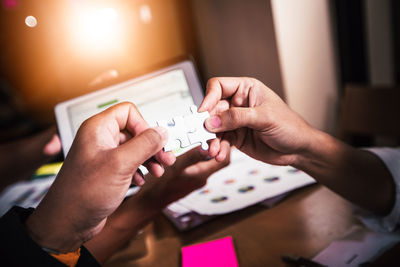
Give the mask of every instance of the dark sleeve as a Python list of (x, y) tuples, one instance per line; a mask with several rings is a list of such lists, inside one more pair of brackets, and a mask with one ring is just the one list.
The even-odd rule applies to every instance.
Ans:
[[(56, 266), (65, 267), (65, 265), (54, 258), (46, 252), (32, 240), (30, 236), (25, 229), (24, 223), (28, 217), (33, 212), (34, 208), (25, 209), (18, 207), (14, 207), (0, 218), (0, 265), (3, 266)], [(87, 249), (82, 246), (81, 251), (81, 255), (76, 266), (100, 266)]]

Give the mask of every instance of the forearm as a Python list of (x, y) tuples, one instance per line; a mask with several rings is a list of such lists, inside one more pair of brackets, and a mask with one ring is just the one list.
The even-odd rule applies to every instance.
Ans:
[(311, 136), (313, 139), (309, 146), (298, 157), (295, 166), (309, 174), (319, 182), (350, 201), (366, 209), (379, 214), (387, 214), (391, 209), (393, 205), (395, 196), (395, 187), (393, 178), (383, 162), (375, 155), (367, 151), (356, 149), (340, 141), (325, 133), (315, 130)]
[(84, 244), (86, 248), (87, 248), (100, 264), (102, 264), (108, 260), (111, 256), (128, 242), (146, 225), (159, 213), (159, 209), (147, 207), (142, 201), (139, 195), (134, 195), (123, 203), (108, 219), (106, 224), (102, 231), (92, 239)]

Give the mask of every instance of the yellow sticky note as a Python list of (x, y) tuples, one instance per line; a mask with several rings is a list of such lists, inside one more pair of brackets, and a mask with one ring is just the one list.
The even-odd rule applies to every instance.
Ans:
[(62, 166), (63, 162), (55, 162), (57, 163), (52, 163), (41, 166), (39, 169), (38, 168), (35, 174), (37, 176), (54, 175), (55, 175), (58, 173)]

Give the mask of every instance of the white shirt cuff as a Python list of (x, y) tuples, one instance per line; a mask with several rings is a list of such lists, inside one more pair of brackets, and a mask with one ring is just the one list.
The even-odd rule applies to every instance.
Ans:
[(397, 226), (400, 221), (400, 148), (369, 148), (365, 149), (373, 153), (379, 157), (384, 163), (392, 175), (395, 185), (395, 202), (393, 207), (389, 214), (385, 216), (379, 216), (370, 212), (364, 210), (360, 208), (355, 208), (355, 213), (364, 224), (369, 228), (375, 231), (392, 232), (396, 230)]

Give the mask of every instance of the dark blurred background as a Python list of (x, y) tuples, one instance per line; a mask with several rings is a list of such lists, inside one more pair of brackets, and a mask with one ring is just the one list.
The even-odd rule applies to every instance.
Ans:
[[(397, 106), (400, 99), (396, 88), (400, 80), (400, 3), (395, 0), (310, 1), (264, 0), (126, 0), (100, 1), (70, 0), (52, 1), (48, 0), (0, 0), (0, 144), (29, 136), (55, 124), (53, 109), (57, 103), (86, 93), (130, 77), (164, 66), (179, 59), (189, 57), (194, 59), (204, 85), (211, 76), (251, 76), (259, 79), (285, 99), (291, 107), (302, 115), (314, 126), (339, 136), (350, 143), (360, 145), (397, 143), (400, 129), (387, 127), (397, 123), (398, 109), (389, 105)], [(367, 98), (361, 94), (375, 92), (377, 88), (383, 89)], [(385, 131), (367, 131), (372, 128)], [(369, 125), (371, 120), (377, 124)]]

